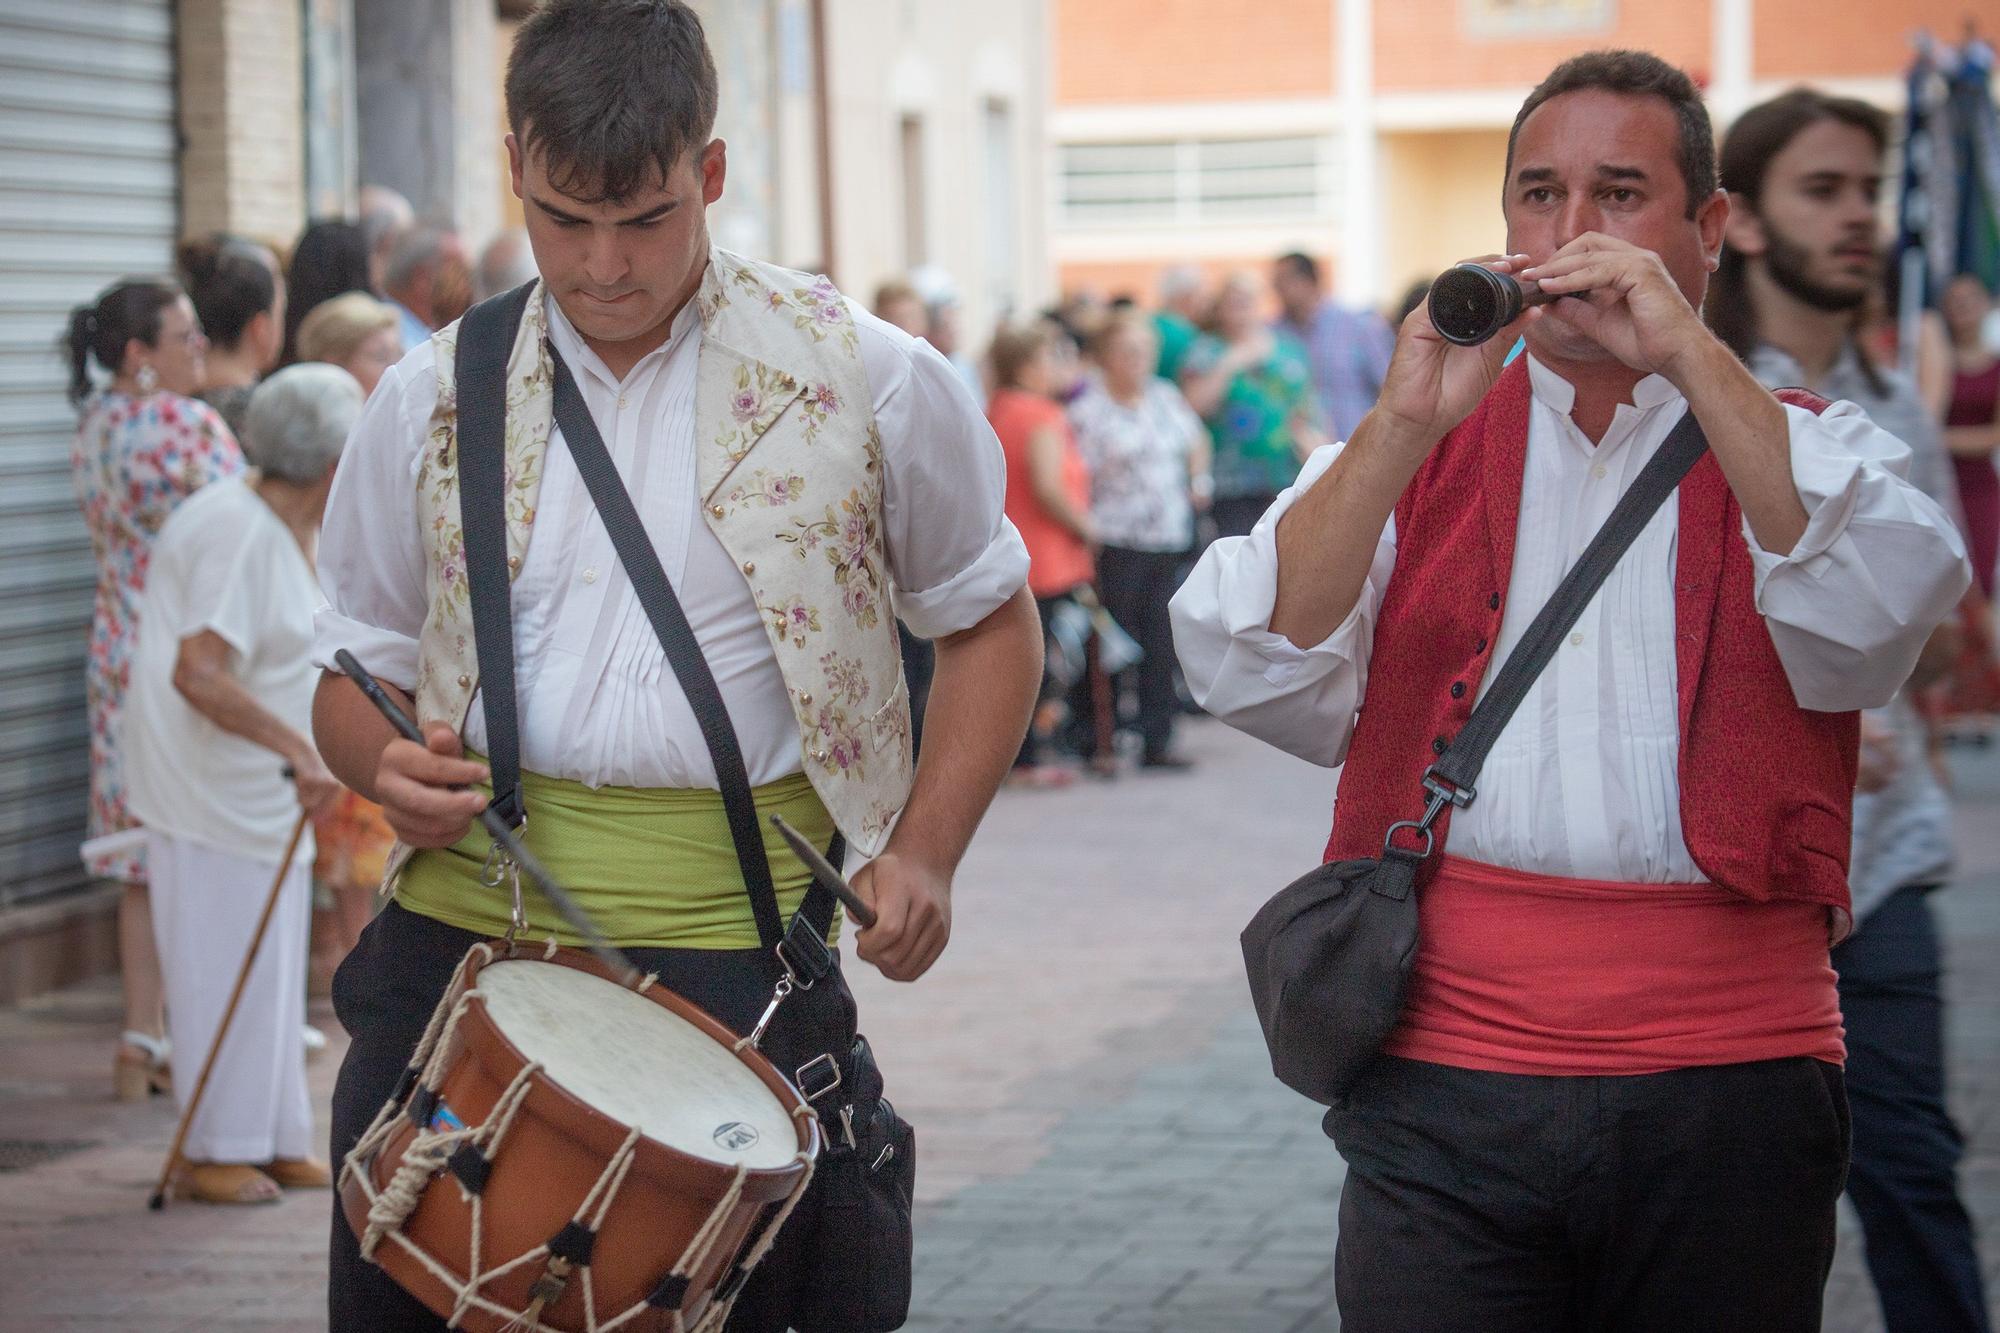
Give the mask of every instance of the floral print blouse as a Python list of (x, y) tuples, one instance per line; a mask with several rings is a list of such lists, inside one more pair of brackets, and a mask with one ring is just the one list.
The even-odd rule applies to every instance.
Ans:
[(238, 443), (218, 413), (205, 402), (162, 391), (138, 398), (107, 390), (87, 402), (72, 449), (72, 479), (91, 537), (97, 569), (96, 593), (85, 668), (91, 754), (91, 787), (84, 861), (92, 876), (130, 883), (145, 883), (143, 847), (136, 837), (112, 837), (137, 827), (127, 808), (117, 740), (137, 629), (137, 610), (145, 584), (152, 542), (168, 517), (184, 499), (210, 482), (242, 473), (246, 465)]

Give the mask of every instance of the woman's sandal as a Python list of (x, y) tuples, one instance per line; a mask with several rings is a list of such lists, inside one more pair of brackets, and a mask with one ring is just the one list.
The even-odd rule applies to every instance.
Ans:
[(279, 1158), (260, 1166), (261, 1172), (283, 1189), (326, 1189), (332, 1186), (332, 1174), (329, 1166), (317, 1158)]
[(172, 1087), (167, 1039), (132, 1030), (122, 1032), (114, 1064), (114, 1096), (121, 1102), (141, 1101), (149, 1096), (171, 1092)]
[(218, 1205), (268, 1204), (277, 1202), (282, 1195), (278, 1184), (263, 1171), (252, 1165), (228, 1163), (188, 1163), (183, 1167), (176, 1184), (176, 1197)]

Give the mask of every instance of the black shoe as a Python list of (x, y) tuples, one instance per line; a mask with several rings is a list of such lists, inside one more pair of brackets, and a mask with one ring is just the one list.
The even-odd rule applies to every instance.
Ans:
[(1192, 770), (1195, 762), (1175, 752), (1163, 751), (1144, 755), (1140, 761), (1140, 766), (1145, 769), (1181, 772)]

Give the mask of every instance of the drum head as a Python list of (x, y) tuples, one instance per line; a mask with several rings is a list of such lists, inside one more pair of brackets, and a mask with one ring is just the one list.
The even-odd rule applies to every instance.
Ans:
[(727, 1166), (774, 1169), (790, 1163), (800, 1149), (793, 1117), (757, 1074), (730, 1049), (669, 1010), (624, 987), (573, 967), (517, 958), (493, 962), (480, 969), (476, 982), (492, 1021), (528, 1060), (541, 1063), (550, 1081), (606, 1115), (677, 1151)]

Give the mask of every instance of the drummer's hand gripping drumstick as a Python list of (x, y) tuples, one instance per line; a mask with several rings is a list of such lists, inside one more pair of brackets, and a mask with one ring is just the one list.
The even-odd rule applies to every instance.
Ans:
[[(182, 1113), (156, 1188), (149, 1199), (149, 1207), (156, 1211), (164, 1208), (175, 1171), (194, 1117), (199, 1108), (215, 1064), (244, 992), (249, 975), (283, 889), (308, 820), (308, 813), (302, 808), (278, 864), (277, 874), (253, 932), (247, 953), (190, 1096)], [(295, 775), (288, 764), (282, 771), (288, 781)]]
[(770, 822), (780, 833), (793, 851), (810, 870), (815, 881), (839, 900), (858, 924), (866, 930), (876, 924), (876, 914), (851, 886), (842, 875), (811, 842), (779, 815), (774, 813), (768, 816)]
[[(481, 811), (479, 819), (493, 840), (533, 882), (562, 918), (584, 938), (591, 952), (613, 969), (623, 985), (636, 985), (643, 977), (622, 951), (608, 941), (592, 920), (521, 842), (502, 816), (489, 806)], [(421, 730), (349, 651), (340, 649), (335, 655), (336, 664), (364, 693), (402, 737), (422, 746), (427, 745)]]

